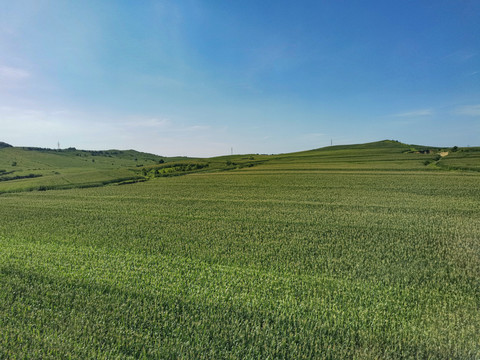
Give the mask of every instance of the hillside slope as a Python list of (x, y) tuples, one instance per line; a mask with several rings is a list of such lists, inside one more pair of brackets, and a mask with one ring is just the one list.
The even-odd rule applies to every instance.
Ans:
[(165, 161), (163, 157), (131, 150), (125, 151), (114, 150), (104, 151), (86, 151), (73, 149), (58, 150), (35, 148), (4, 147), (0, 149), (0, 192), (76, 187), (93, 186), (136, 179), (140, 177), (133, 169), (147, 165)]
[(429, 146), (403, 144), (397, 141), (387, 140), (382, 141), (362, 144), (331, 146), (312, 150), (277, 155), (272, 157), (261, 167), (254, 170), (290, 170), (294, 171), (307, 170), (319, 170), (362, 171), (376, 170), (391, 171), (405, 171), (434, 170), (435, 166), (427, 166), (435, 161), (436, 154), (441, 151), (441, 148)]
[(327, 170), (346, 171), (418, 171), (447, 170), (480, 170), (480, 148), (465, 148), (443, 149), (436, 147), (404, 144), (397, 141), (386, 140), (363, 144), (331, 146), (312, 150), (274, 155), (264, 155), (254, 154), (223, 156), (205, 159), (180, 157), (168, 158), (132, 150), (116, 150), (94, 151), (79, 150), (72, 148), (59, 150), (23, 147), (14, 147), (0, 142), (0, 193), (4, 192), (98, 186), (114, 183), (142, 181), (155, 177), (184, 175), (198, 172), (225, 171), (323, 171)]

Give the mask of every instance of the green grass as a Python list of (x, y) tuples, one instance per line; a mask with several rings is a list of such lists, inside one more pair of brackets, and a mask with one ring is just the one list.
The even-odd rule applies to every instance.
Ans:
[[(155, 164), (160, 161), (171, 160), (155, 155), (137, 152), (132, 150), (123, 151), (115, 150), (106, 151), (56, 150), (33, 148), (26, 148), (6, 147), (0, 149), (0, 171), (4, 169), (5, 173), (0, 172), (0, 192), (11, 192), (78, 187), (100, 186), (112, 183), (116, 183), (142, 177), (138, 172), (138, 168)], [(39, 177), (1, 181), (4, 177), (20, 177), (33, 174)]]
[(72, 149), (55, 150), (51, 149), (7, 147), (0, 146), (0, 193), (91, 187), (96, 187), (111, 184), (123, 184), (146, 180), (156, 177), (185, 175), (196, 172), (231, 170), (239, 168), (253, 166), (263, 162), (268, 157), (262, 156), (238, 156), (203, 159), (180, 157), (164, 157), (132, 150), (124, 150), (88, 151)]
[[(270, 156), (254, 155), (188, 160), (192, 163), (207, 162), (210, 166), (187, 176), (161, 177), (133, 185), (35, 192), (3, 193), (0, 200), (0, 358), (96, 358), (275, 359), (343, 358), (364, 359), (386, 358), (475, 359), (480, 356), (480, 220), (480, 176), (477, 172), (443, 171), (423, 165), (423, 161), (436, 155), (405, 153), (402, 144), (386, 143), (361, 147), (321, 149), (308, 152)], [(151, 170), (165, 165), (152, 163)]]
[(457, 151), (448, 153), (450, 154), (444, 158), (439, 162), (439, 166), (446, 169), (453, 170), (480, 171), (480, 147), (473, 147), (469, 148), (461, 148)]

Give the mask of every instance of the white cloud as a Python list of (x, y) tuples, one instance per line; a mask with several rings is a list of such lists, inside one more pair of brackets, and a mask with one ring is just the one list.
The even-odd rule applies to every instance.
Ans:
[(433, 115), (433, 110), (431, 109), (418, 109), (420, 110), (415, 110), (407, 112), (393, 114), (393, 115), (390, 116), (397, 117), (414, 117), (425, 116), (429, 116)]
[(138, 118), (133, 120), (129, 120), (124, 124), (129, 127), (141, 128), (145, 128), (164, 129), (171, 125), (171, 121), (169, 119), (163, 118), (150, 118), (146, 119), (142, 118)]
[(454, 62), (461, 63), (466, 62), (475, 57), (478, 55), (478, 52), (467, 49), (462, 49), (451, 53), (444, 57), (444, 59), (447, 59)]
[(460, 115), (475, 116), (480, 116), (480, 104), (476, 104), (478, 105), (469, 105), (463, 106), (456, 108), (455, 113), (456, 114)]
[(5, 66), (0, 66), (0, 80), (3, 79), (18, 80), (22, 80), (30, 77), (30, 73), (27, 71), (23, 69)]
[(129, 148), (169, 156), (183, 155), (196, 156), (214, 156), (228, 153), (231, 141), (225, 140), (228, 136), (224, 128), (214, 128), (202, 125), (179, 124), (169, 119), (161, 117), (134, 116), (118, 117), (111, 114), (99, 114), (75, 111), (61, 108), (52, 109), (39, 107), (35, 108), (25, 108), (0, 105), (0, 140), (16, 146), (30, 146), (55, 148), (59, 141), (62, 148), (71, 147), (90, 150), (119, 149), (125, 149)]
[(198, 131), (207, 130), (211, 127), (210, 126), (200, 125), (192, 125), (194, 126), (189, 126), (185, 128), (185, 130), (190, 131)]

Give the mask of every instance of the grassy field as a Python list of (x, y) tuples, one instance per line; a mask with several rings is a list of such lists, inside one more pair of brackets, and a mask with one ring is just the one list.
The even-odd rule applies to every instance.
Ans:
[(475, 148), (466, 148), (459, 151), (450, 152), (449, 155), (442, 159), (440, 164), (443, 168), (457, 170), (476, 171), (480, 171), (480, 146)]
[[(0, 198), (0, 358), (197, 359), (309, 359), (313, 358), (392, 359), (479, 359), (480, 351), (480, 180), (478, 152), (461, 149), (438, 160), (439, 147), (422, 154), (422, 147), (387, 141), (356, 146), (334, 147), (290, 154), (233, 156), (208, 159), (167, 159), (159, 165), (159, 158), (137, 160), (119, 157), (116, 164), (99, 166), (104, 175), (125, 171), (149, 181), (128, 185), (48, 191), (3, 192)], [(32, 189), (26, 183), (48, 178), (44, 177), (9, 180), (4, 183), (25, 182), (17, 191)], [(0, 169), (11, 171), (11, 158), (0, 159)], [(47, 170), (68, 173), (72, 163)], [(468, 163), (468, 171), (452, 170), (461, 166)], [(0, 150), (9, 151), (25, 152), (14, 147)], [(36, 165), (24, 165), (24, 170), (31, 171)], [(85, 184), (73, 176), (72, 184)], [(84, 170), (92, 171), (91, 158)]]
[(50, 149), (3, 146), (0, 141), (0, 194), (14, 192), (94, 187), (104, 186), (110, 184), (123, 184), (149, 180), (151, 178), (183, 175), (197, 172), (229, 170), (256, 165), (273, 157), (263, 156), (237, 156), (203, 159), (180, 157), (165, 157), (129, 150), (86, 151), (73, 149)]

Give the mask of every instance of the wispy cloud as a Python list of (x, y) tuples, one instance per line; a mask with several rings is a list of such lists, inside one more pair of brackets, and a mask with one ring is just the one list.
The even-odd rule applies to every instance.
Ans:
[(323, 133), (306, 133), (308, 134), (303, 134), (302, 137), (305, 138), (314, 138), (323, 137), (327, 135)]
[(457, 107), (455, 110), (455, 114), (459, 115), (474, 116), (480, 116), (480, 104), (475, 104), (477, 105), (468, 105)]
[(189, 126), (184, 129), (187, 131), (196, 131), (207, 130), (211, 127), (210, 126), (202, 125), (192, 125), (194, 126)]
[(25, 79), (30, 77), (30, 73), (27, 71), (23, 69), (13, 67), (3, 66), (0, 65), (0, 79), (20, 80)]
[(199, 132), (204, 131), (210, 129), (210, 126), (204, 125), (182, 125), (172, 121), (167, 118), (160, 118), (156, 117), (148, 118), (143, 118), (139, 118), (129, 119), (118, 123), (117, 126), (125, 126), (133, 131), (151, 131), (160, 130), (163, 132), (174, 133)]
[(390, 116), (397, 117), (408, 118), (415, 117), (426, 116), (430, 116), (434, 113), (432, 109), (418, 109), (420, 110), (416, 110), (405, 112), (393, 114)]
[(24, 108), (0, 104), (0, 140), (18, 146), (56, 147), (58, 140), (63, 148), (72, 146), (83, 149), (118, 149), (133, 148), (137, 150), (170, 156), (182, 155), (199, 156), (211, 156), (225, 154), (229, 151), (232, 140), (227, 140), (228, 134), (223, 127), (219, 128), (205, 125), (183, 124), (162, 116), (149, 116), (139, 115), (122, 117), (111, 114), (103, 114), (79, 111), (73, 109), (40, 107)]
[(129, 127), (142, 128), (153, 128), (157, 129), (159, 128), (163, 129), (171, 125), (171, 121), (169, 119), (163, 118), (149, 118), (147, 119), (140, 119), (130, 120), (125, 123), (125, 125)]
[(447, 59), (458, 63), (462, 63), (470, 60), (478, 55), (478, 51), (473, 51), (469, 49), (462, 49), (451, 53), (445, 56), (443, 59)]

